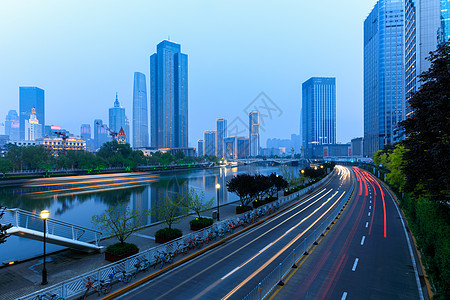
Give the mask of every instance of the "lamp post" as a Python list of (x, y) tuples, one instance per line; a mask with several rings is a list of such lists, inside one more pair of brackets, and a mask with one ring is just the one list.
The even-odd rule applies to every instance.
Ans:
[(216, 187), (217, 195), (217, 221), (219, 221), (220, 220), (219, 215), (219, 194), (220, 184), (217, 183), (215, 187)]
[(45, 285), (48, 283), (47, 279), (46, 260), (46, 220), (48, 219), (49, 215), (50, 214), (48, 210), (43, 210), (44, 211), (41, 211), (40, 216), (43, 220), (44, 222), (44, 233), (43, 231), (44, 237), (43, 242), (44, 242), (43, 246), (43, 250), (44, 254), (43, 260), (42, 281), (41, 285)]

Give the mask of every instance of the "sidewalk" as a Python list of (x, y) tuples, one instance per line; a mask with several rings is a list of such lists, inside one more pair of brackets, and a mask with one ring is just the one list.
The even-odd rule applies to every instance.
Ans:
[[(26, 295), (41, 289), (85, 273), (92, 270), (106, 265), (110, 263), (104, 259), (104, 254), (94, 253), (88, 254), (69, 249), (57, 253), (48, 255), (47, 256), (46, 268), (48, 273), (48, 285), (44, 286), (40, 284), (42, 280), (41, 273), (43, 266), (43, 259), (39, 258), (9, 266), (0, 269), (0, 298), (6, 300), (12, 300)], [(154, 242), (154, 236), (156, 231), (167, 226), (163, 224), (156, 224), (148, 227), (138, 232), (131, 235), (126, 241), (137, 245), (141, 251), (160, 245)], [(235, 216), (235, 207), (241, 203), (235, 202), (220, 207), (220, 219), (223, 220), (230, 217)], [(181, 220), (178, 224), (172, 226), (183, 231), (183, 235), (193, 232), (189, 227), (189, 221), (196, 217), (196, 215), (191, 215)], [(102, 240), (99, 244), (106, 247), (118, 241), (113, 238)], [(202, 213), (202, 216), (211, 217), (215, 207), (210, 210)]]

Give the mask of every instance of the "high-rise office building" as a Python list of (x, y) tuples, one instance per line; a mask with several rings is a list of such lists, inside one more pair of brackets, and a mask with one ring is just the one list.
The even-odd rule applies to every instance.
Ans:
[(42, 130), (43, 132), (42, 126), (37, 118), (35, 109), (33, 108), (32, 107), (32, 112), (30, 115), (29, 119), (25, 121), (25, 139), (23, 140), (30, 141), (34, 141), (40, 139), (42, 139)]
[(260, 135), (259, 116), (259, 112), (257, 111), (253, 111), (249, 113), (249, 150), (250, 156), (255, 156), (259, 155), (260, 141)]
[(204, 146), (205, 145), (204, 140), (200, 139), (199, 141), (198, 139), (198, 143), (197, 156), (200, 157), (201, 157), (205, 155)]
[(89, 151), (93, 150), (94, 147), (93, 142), (94, 142), (92, 139), (91, 128), (90, 124), (82, 124), (80, 128), (80, 132), (81, 140), (84, 140), (86, 143), (86, 149)]
[(325, 144), (336, 144), (336, 78), (313, 77), (302, 83), (302, 143), (304, 151), (306, 157), (312, 157), (314, 146)]
[[(117, 133), (119, 133), (119, 132), (121, 128), (125, 129), (126, 125), (126, 123), (125, 108), (121, 107), (119, 102), (117, 92), (116, 94), (116, 99), (115, 97), (114, 107), (109, 109), (109, 128), (113, 131)], [(126, 140), (129, 141), (129, 137), (127, 135)]]
[(151, 112), (151, 146), (157, 148), (184, 148), (188, 147), (188, 58), (186, 54), (181, 53), (181, 45), (165, 40), (157, 45), (157, 52), (150, 57), (150, 72), (151, 102), (150, 110)]
[(224, 138), (224, 149), (225, 153), (224, 154), (224, 158), (229, 159), (235, 159), (238, 157), (237, 148), (237, 139), (234, 135), (233, 137), (228, 137)]
[(236, 146), (237, 154), (237, 158), (246, 158), (250, 156), (250, 139), (246, 137), (237, 137), (236, 140)]
[(405, 81), (404, 62), (404, 23), (405, 9), (403, 0), (379, 0), (364, 22), (364, 155), (371, 156), (375, 151), (383, 149), (385, 145), (394, 143), (394, 133), (397, 123), (403, 120), (405, 116), (405, 100), (404, 85)]
[(16, 110), (10, 110), (7, 115), (6, 117), (5, 126), (5, 133), (9, 138), (9, 140), (15, 141), (20, 139), (20, 124), (19, 117)]
[(96, 151), (105, 143), (109, 140), (108, 137), (108, 133), (106, 129), (99, 125), (103, 125), (103, 121), (101, 119), (97, 119), (95, 120), (94, 121), (94, 150)]
[(133, 147), (136, 148), (149, 147), (149, 137), (148, 118), (147, 99), (146, 79), (145, 74), (138, 72), (134, 72), (133, 99)]
[(204, 154), (208, 156), (215, 156), (217, 153), (216, 134), (216, 131), (205, 131), (204, 134)]
[(222, 119), (217, 119), (217, 155), (220, 159), (224, 157), (224, 138), (228, 136), (227, 119), (224, 119), (220, 118)]
[(46, 125), (45, 124), (45, 95), (44, 90), (37, 87), (19, 87), (19, 110), (20, 132), (20, 139), (23, 140), (25, 139), (25, 121), (29, 119), (32, 112), (33, 107), (36, 113), (36, 117), (39, 121), (42, 126)]

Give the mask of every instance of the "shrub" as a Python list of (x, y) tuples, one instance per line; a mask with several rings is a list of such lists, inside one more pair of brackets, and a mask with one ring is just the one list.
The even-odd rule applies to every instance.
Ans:
[(137, 246), (135, 244), (127, 243), (119, 243), (121, 242), (110, 245), (106, 248), (106, 252), (108, 252), (113, 255), (120, 255), (129, 253), (134, 251), (138, 251), (139, 250)]
[(159, 230), (155, 233), (155, 237), (161, 239), (174, 239), (182, 236), (182, 231), (178, 229), (172, 228), (167, 228), (168, 227)]
[(212, 218), (208, 218), (200, 217), (201, 218), (196, 218), (190, 221), (190, 225), (204, 228), (212, 225), (214, 221)]

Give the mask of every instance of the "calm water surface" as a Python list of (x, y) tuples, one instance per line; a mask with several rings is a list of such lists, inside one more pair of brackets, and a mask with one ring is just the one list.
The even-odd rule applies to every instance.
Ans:
[[(104, 210), (118, 202), (127, 203), (130, 207), (139, 211), (151, 209), (153, 213), (148, 216), (146, 223), (151, 224), (159, 221), (152, 210), (161, 199), (170, 193), (185, 193), (190, 187), (205, 194), (205, 201), (216, 197), (216, 184), (220, 183), (219, 203), (224, 204), (238, 200), (237, 195), (226, 192), (226, 182), (239, 173), (262, 174), (267, 175), (273, 172), (280, 174), (279, 166), (261, 165), (251, 165), (231, 168), (220, 168), (189, 171), (183, 171), (161, 174), (152, 174), (126, 183), (102, 182), (95, 183), (90, 189), (82, 188), (61, 188), (51, 191), (53, 188), (46, 187), (30, 189), (18, 188), (0, 189), (0, 203), (9, 208), (19, 208), (37, 213), (44, 209), (48, 209), (52, 218), (85, 227), (96, 229), (91, 222), (92, 216), (96, 214), (101, 214)], [(0, 245), (0, 262), (15, 260), (21, 260), (42, 254), (42, 242), (11, 236), (6, 243)], [(63, 248), (59, 246), (48, 244), (48, 252)], [(298, 173), (299, 167), (289, 167)]]

